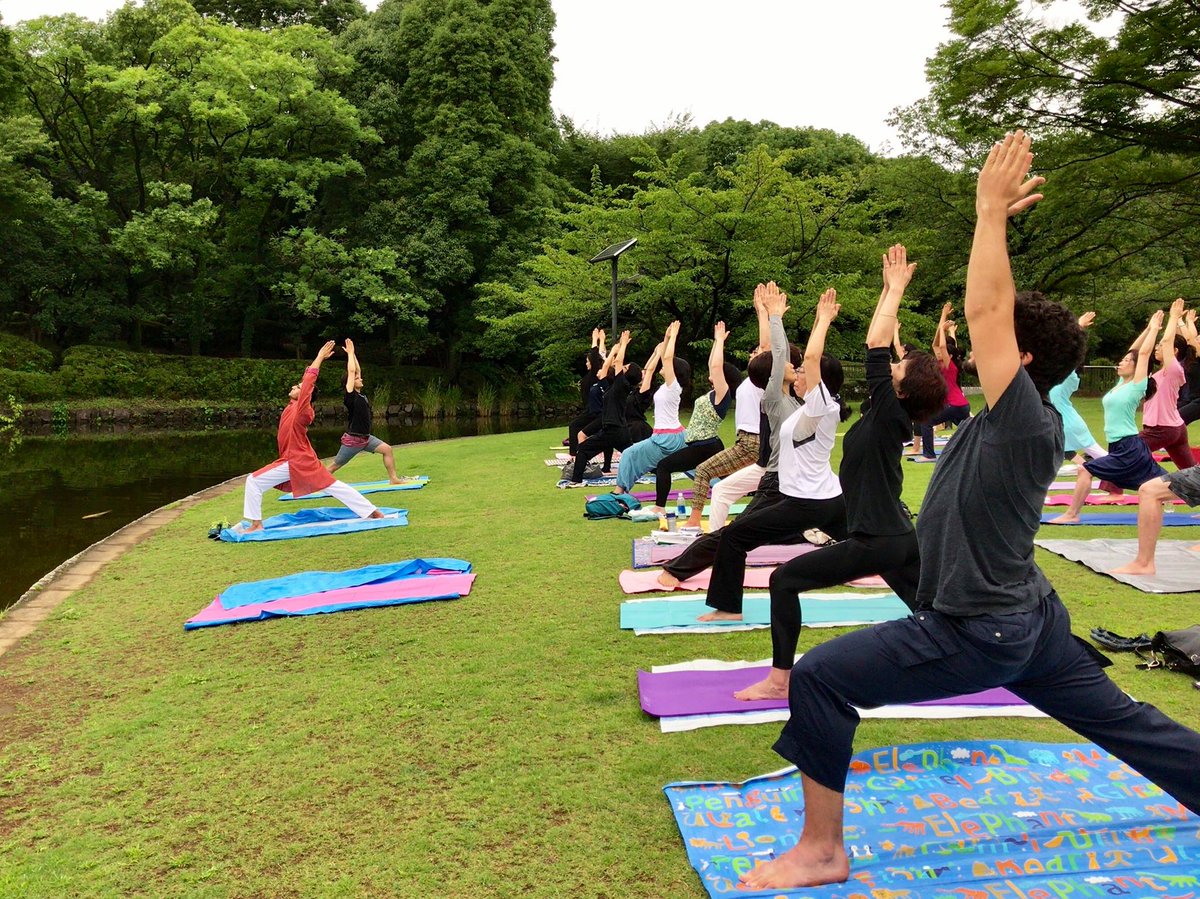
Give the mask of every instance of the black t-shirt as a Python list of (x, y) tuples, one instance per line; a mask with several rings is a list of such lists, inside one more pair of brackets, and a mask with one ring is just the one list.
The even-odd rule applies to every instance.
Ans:
[(607, 376), (605, 379), (596, 381), (591, 386), (585, 406), (587, 412), (594, 415), (600, 414), (603, 407), (603, 397), (607, 387), (610, 382)]
[(958, 428), (936, 465), (917, 523), (921, 562), (918, 602), (948, 614), (963, 616), (1029, 611), (1053, 589), (1034, 561), (1033, 541), (1039, 527), (1046, 493), (1057, 472), (1063, 452), (1063, 432), (1060, 414), (1040, 395), (1026, 372), (1021, 369), (993, 408), (987, 408)]
[(842, 460), (839, 473), (846, 504), (849, 534), (891, 536), (912, 532), (912, 521), (901, 506), (900, 499), (903, 479), (901, 461), (903, 445), (910, 435), (912, 423), (896, 396), (892, 382), (889, 347), (867, 348), (865, 369), (871, 405), (860, 419), (851, 426), (844, 438)]
[(1187, 370), (1185, 385), (1181, 390), (1178, 399), (1178, 405), (1181, 406), (1192, 401), (1200, 401), (1200, 360), (1196, 360)]
[(344, 405), (348, 414), (348, 422), (346, 432), (352, 436), (369, 437), (372, 423), (372, 412), (370, 404), (366, 397), (358, 391), (346, 391), (344, 395)]
[(603, 396), (602, 423), (603, 427), (622, 428), (627, 424), (625, 415), (626, 403), (630, 393), (631, 387), (628, 377), (625, 373), (621, 372), (611, 378), (611, 382), (605, 391)]
[(653, 403), (655, 389), (653, 385), (647, 391), (641, 391), (639, 383), (639, 389), (630, 391), (626, 404), (626, 419), (627, 423), (638, 421), (645, 423), (645, 415)]

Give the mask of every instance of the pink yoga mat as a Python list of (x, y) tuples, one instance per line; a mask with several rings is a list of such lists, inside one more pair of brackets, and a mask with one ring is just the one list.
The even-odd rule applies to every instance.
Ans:
[(207, 607), (184, 624), (196, 627), (214, 623), (241, 620), (253, 620), (270, 615), (299, 615), (313, 609), (342, 606), (346, 608), (441, 597), (457, 594), (461, 596), (469, 594), (475, 573), (456, 573), (434, 574), (384, 583), (345, 588), (241, 606), (235, 609), (224, 609), (218, 597)]
[[(1110, 494), (1105, 493), (1089, 494), (1085, 499), (1085, 504), (1090, 506), (1111, 505), (1119, 506), (1124, 505), (1137, 505), (1139, 501), (1138, 494), (1129, 493), (1109, 499)], [(1072, 497), (1067, 494), (1048, 496), (1044, 505), (1049, 506), (1070, 506)], [(1183, 504), (1182, 500), (1175, 498), (1169, 501), (1176, 504)]]
[[(645, 712), (656, 717), (669, 717), (685, 715), (718, 714), (788, 708), (787, 700), (742, 701), (734, 698), (733, 693), (762, 680), (770, 670), (769, 665), (727, 670), (698, 670), (651, 673), (638, 670), (639, 703)], [(976, 693), (917, 703), (918, 706), (1026, 706), (1025, 702), (1005, 688), (997, 687)]]

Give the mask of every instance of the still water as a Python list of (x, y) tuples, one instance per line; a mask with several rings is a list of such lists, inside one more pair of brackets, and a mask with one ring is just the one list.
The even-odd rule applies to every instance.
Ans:
[[(266, 464), (276, 456), (276, 430), (246, 430), (175, 433), (77, 434), (46, 437), (22, 437), (14, 445), (0, 440), (0, 611), (13, 604), (32, 584), (65, 560), (133, 520), (165, 504)], [(462, 436), (536, 429), (553, 424), (535, 418), (428, 421), (409, 426), (375, 426), (375, 434), (393, 445)], [(333, 453), (342, 429), (313, 427), (309, 433), (318, 453)]]

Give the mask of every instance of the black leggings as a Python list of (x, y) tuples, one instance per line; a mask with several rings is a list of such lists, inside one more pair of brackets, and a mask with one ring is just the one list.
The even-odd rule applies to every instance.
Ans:
[[(589, 426), (600, 423), (600, 414), (586, 411), (570, 422), (568, 426), (568, 449), (571, 456), (577, 455), (578, 445), (578, 433), (587, 430)], [(587, 431), (589, 435), (593, 431)]]
[(1200, 420), (1200, 399), (1191, 399), (1186, 402), (1178, 405), (1178, 411), (1185, 425), (1188, 425), (1195, 421)]
[[(631, 445), (630, 435), (627, 427), (616, 428), (610, 427), (603, 427), (577, 447), (571, 481), (580, 482), (587, 462), (602, 451), (605, 453), (606, 465), (611, 465), (611, 457), (614, 449), (623, 450)], [(604, 470), (610, 470), (607, 466)]]
[(940, 413), (924, 422), (918, 427), (922, 441), (921, 453), (927, 458), (932, 458), (936, 457), (934, 438), (934, 426), (947, 422), (957, 425), (970, 418), (970, 404), (961, 406), (946, 405)]
[(890, 536), (853, 535), (845, 541), (798, 556), (780, 567), (772, 574), (770, 582), (772, 646), (773, 652), (772, 667), (791, 670), (802, 623), (799, 594), (809, 591), (839, 585), (860, 577), (879, 574), (910, 609), (916, 611), (920, 563), (916, 533), (911, 531), (905, 534)]
[(695, 469), (702, 463), (723, 450), (724, 446), (720, 438), (714, 438), (709, 440), (688, 444), (683, 448), (665, 457), (658, 465), (656, 471), (656, 506), (665, 507), (669, 496), (673, 474), (678, 471), (683, 472)]

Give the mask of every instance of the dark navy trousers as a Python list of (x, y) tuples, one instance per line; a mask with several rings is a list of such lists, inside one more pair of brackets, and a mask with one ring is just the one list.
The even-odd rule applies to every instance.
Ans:
[(1132, 701), (1101, 669), (1109, 660), (1071, 633), (1069, 613), (1053, 592), (1030, 611), (1006, 615), (952, 616), (932, 610), (918, 611), (904, 620), (888, 622), (831, 640), (804, 654), (792, 670), (789, 697), (791, 716), (773, 749), (811, 778), (836, 792), (843, 792), (859, 716), (855, 709), (944, 698), (1003, 686), (1135, 769), (1192, 811), (1200, 815), (1200, 735), (1147, 704)]

